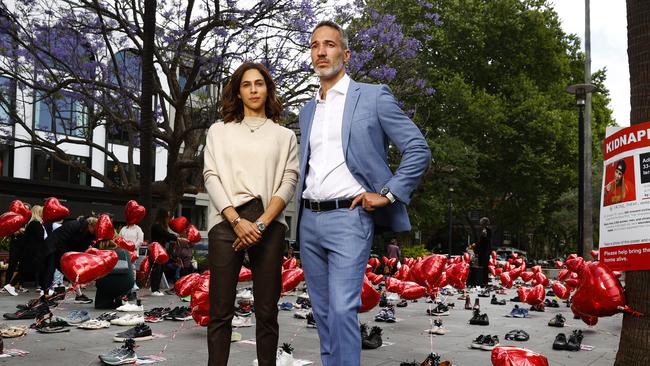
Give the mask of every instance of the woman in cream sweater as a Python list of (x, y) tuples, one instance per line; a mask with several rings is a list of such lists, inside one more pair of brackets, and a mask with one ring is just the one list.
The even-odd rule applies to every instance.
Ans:
[(238, 277), (244, 258), (244, 253), (248, 252), (253, 274), (253, 293), (255, 301), (257, 354), (259, 365), (275, 365), (279, 331), (277, 319), (277, 305), (281, 290), (281, 273), (284, 238), (287, 227), (283, 211), (293, 195), (299, 172), (296, 135), (292, 131), (277, 124), (281, 118), (282, 106), (277, 97), (275, 84), (266, 68), (260, 63), (244, 63), (235, 71), (223, 92), (222, 122), (213, 123), (208, 132), (204, 157), (204, 174), (205, 186), (210, 199), (209, 215), (210, 319), (208, 326), (209, 365), (226, 365), (228, 360)]

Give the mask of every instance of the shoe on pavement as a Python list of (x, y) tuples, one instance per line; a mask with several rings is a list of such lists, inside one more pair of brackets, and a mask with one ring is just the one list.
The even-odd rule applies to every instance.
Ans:
[(116, 319), (111, 320), (110, 323), (114, 325), (127, 326), (134, 326), (145, 322), (144, 317), (141, 315), (131, 314), (127, 314), (123, 316)]
[(447, 333), (448, 331), (443, 325), (441, 320), (434, 320), (433, 325), (433, 327), (427, 332), (430, 334), (443, 335)]
[(234, 328), (247, 327), (251, 327), (252, 325), (251, 318), (249, 317), (240, 317), (235, 315), (232, 320), (232, 327)]
[(114, 341), (121, 342), (125, 341), (128, 339), (132, 339), (135, 341), (142, 341), (149, 340), (153, 339), (151, 328), (145, 324), (139, 324), (123, 332), (117, 333), (113, 338)]
[(310, 311), (306, 316), (307, 323), (307, 327), (310, 328), (315, 328), (317, 327), (315, 319), (313, 315), (313, 312)]
[(278, 306), (280, 310), (287, 311), (291, 311), (293, 308), (294, 307), (292, 303), (290, 302), (284, 302), (278, 305)]
[(465, 307), (464, 305), (465, 310), (473, 310), (473, 308), (471, 304), (471, 300), (469, 295), (466, 295), (465, 300)]
[(134, 350), (135, 345), (135, 341), (132, 339), (127, 339), (122, 346), (102, 355), (99, 355), (99, 359), (103, 362), (109, 365), (135, 364), (137, 360), (137, 356)]
[(306, 319), (308, 314), (310, 313), (310, 310), (306, 309), (299, 309), (294, 312), (294, 318), (301, 319)]
[(14, 296), (18, 296), (18, 294), (15, 288), (15, 287), (10, 284), (7, 284), (3, 287), (10, 295)]
[(566, 320), (562, 314), (556, 314), (556, 316), (548, 322), (548, 326), (557, 327), (564, 327), (565, 323)]
[(119, 317), (116, 312), (105, 312), (94, 319), (98, 320), (102, 320), (110, 322), (111, 320), (119, 318)]
[(381, 347), (383, 343), (381, 335), (383, 330), (377, 326), (373, 326), (369, 334), (364, 338), (362, 338), (362, 349), (375, 349)]
[(7, 313), (3, 314), (4, 318), (9, 320), (28, 319), (34, 319), (45, 314), (50, 314), (49, 307), (45, 304), (38, 304), (36, 306), (22, 310), (19, 310), (14, 313)]
[(83, 323), (77, 325), (77, 328), (82, 329), (94, 330), (104, 328), (109, 328), (110, 326), (110, 322), (106, 320), (91, 319)]
[(566, 350), (573, 351), (579, 351), (581, 348), (581, 343), (583, 339), (583, 335), (581, 330), (574, 330), (570, 336), (567, 342)]
[[(275, 365), (278, 366), (294, 366), (293, 349), (290, 344), (286, 343), (282, 343), (284, 344), (280, 347), (279, 347), (276, 354), (276, 358)], [(257, 358), (252, 362), (253, 366), (258, 366), (259, 364)]]
[(71, 325), (75, 325), (78, 324), (83, 323), (91, 319), (88, 312), (85, 310), (75, 310), (70, 312), (67, 316), (63, 317), (56, 317), (59, 319)]
[(499, 340), (497, 335), (492, 335), (494, 336), (487, 335), (489, 336), (486, 336), (481, 344), (480, 348), (483, 350), (492, 351), (495, 347), (499, 345)]
[(166, 295), (163, 292), (159, 291), (155, 291), (151, 293), (151, 296), (157, 297), (161, 297)]
[(469, 324), (474, 325), (480, 325), (485, 326), (489, 325), (489, 319), (487, 314), (486, 313), (482, 314), (480, 314), (479, 310), (474, 310), (474, 313), (472, 318), (470, 319)]
[(115, 310), (121, 312), (140, 312), (144, 311), (144, 309), (142, 305), (132, 304), (134, 303), (132, 303), (127, 302), (122, 305), (116, 308)]
[(431, 309), (427, 309), (427, 314), (433, 316), (448, 316), (449, 314), (449, 307), (443, 303), (439, 303), (435, 308)]
[(470, 346), (471, 348), (476, 349), (481, 349), (481, 345), (482, 345), (486, 337), (489, 337), (489, 335), (479, 335), (478, 337), (473, 340)]
[(82, 294), (76, 296), (74, 302), (76, 304), (89, 304), (93, 302), (93, 300), (89, 298), (84, 294)]
[(567, 350), (567, 342), (566, 335), (563, 333), (558, 333), (553, 343), (552, 348), (555, 350)]

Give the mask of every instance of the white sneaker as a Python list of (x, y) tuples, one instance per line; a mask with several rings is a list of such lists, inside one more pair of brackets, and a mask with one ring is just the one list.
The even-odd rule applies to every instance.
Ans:
[(253, 295), (251, 291), (247, 289), (242, 289), (237, 293), (236, 298), (243, 302), (249, 302), (253, 301)]
[[(285, 352), (282, 348), (278, 348), (276, 356), (276, 366), (293, 366), (294, 364), (294, 359), (292, 354), (290, 353)], [(258, 366), (259, 364), (257, 359), (256, 359), (252, 362), (253, 366)]]
[(396, 305), (399, 301), (400, 303), (400, 298), (398, 294), (396, 293), (391, 292), (387, 292), (386, 300), (389, 305)]
[(15, 291), (17, 290), (10, 284), (8, 284), (4, 286), (4, 288), (7, 292), (13, 296), (17, 296), (19, 294)]
[(111, 324), (115, 325), (126, 326), (134, 326), (145, 322), (143, 315), (127, 314), (119, 318), (111, 320)]
[(165, 296), (163, 295), (165, 294), (160, 291), (154, 291), (156, 292), (152, 292), (151, 295), (152, 296), (160, 297), (161, 296)]
[(294, 318), (301, 319), (306, 319), (307, 314), (312, 310), (306, 309), (299, 309), (294, 312)]
[(138, 306), (138, 305), (126, 302), (121, 306), (120, 306), (115, 309), (116, 311), (125, 312), (139, 312), (144, 311), (143, 307), (142, 305)]
[(244, 317), (234, 316), (232, 320), (232, 327), (234, 328), (247, 327), (251, 327), (252, 325), (251, 318), (249, 317)]
[(110, 322), (103, 320), (92, 319), (77, 325), (77, 328), (84, 329), (88, 329), (92, 330), (104, 328), (109, 328), (110, 326)]

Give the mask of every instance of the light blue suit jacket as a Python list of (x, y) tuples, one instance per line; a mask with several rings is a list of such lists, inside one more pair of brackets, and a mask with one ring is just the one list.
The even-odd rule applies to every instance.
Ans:
[[(344, 156), (348, 168), (357, 181), (369, 192), (378, 192), (386, 185), (398, 201), (373, 212), (374, 220), (378, 228), (389, 229), (396, 232), (411, 230), (406, 205), (410, 202), (412, 194), (428, 166), (431, 158), (430, 150), (422, 134), (415, 124), (402, 111), (387, 85), (376, 85), (356, 82), (351, 79), (344, 106), (341, 137)], [(310, 153), (309, 138), (317, 100), (312, 99), (300, 110), (299, 121), (301, 133), (300, 178), (296, 192), (297, 200), (300, 204), (299, 219), (302, 208), (302, 198)], [(398, 168), (394, 174), (388, 165), (387, 156), (389, 141), (397, 147), (403, 156)]]

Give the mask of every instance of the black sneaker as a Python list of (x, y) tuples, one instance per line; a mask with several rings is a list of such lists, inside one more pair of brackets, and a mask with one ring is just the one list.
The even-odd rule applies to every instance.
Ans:
[(388, 303), (385, 295), (382, 294), (380, 298), (379, 305), (380, 308), (388, 306)]
[(490, 291), (486, 289), (486, 290), (481, 291), (478, 295), (478, 297), (482, 297), (486, 298), (490, 297)]
[(382, 343), (382, 336), (381, 338), (382, 329), (376, 326), (373, 326), (370, 332), (366, 338), (362, 338), (362, 349), (375, 349), (381, 347)]
[(528, 341), (530, 337), (528, 333), (526, 331), (522, 330), (517, 330), (517, 332), (515, 335), (515, 340), (518, 341)]
[(555, 350), (566, 350), (567, 348), (567, 342), (566, 335), (563, 333), (559, 333), (556, 337), (553, 343), (552, 348)]
[(407, 301), (403, 299), (404, 300), (402, 300), (398, 303), (395, 305), (398, 307), (406, 307), (408, 305)]
[(435, 308), (431, 309), (427, 309), (427, 314), (433, 316), (448, 316), (449, 314), (449, 307), (443, 303), (439, 303)]
[(135, 341), (142, 341), (149, 340), (153, 339), (151, 328), (145, 324), (139, 324), (134, 327), (123, 332), (117, 333), (113, 338), (114, 341), (121, 342), (125, 341), (129, 339), (133, 339)]
[(4, 318), (9, 320), (30, 319), (35, 319), (40, 316), (50, 313), (49, 307), (45, 304), (39, 304), (39, 305), (12, 313), (7, 313), (3, 314)]
[(105, 312), (97, 317), (96, 319), (99, 320), (110, 321), (119, 318), (119, 317), (116, 312)]
[(93, 300), (89, 298), (84, 294), (82, 294), (76, 296), (74, 302), (76, 304), (89, 304), (93, 302)]
[(545, 312), (545, 307), (543, 303), (542, 303), (535, 305), (531, 305), (529, 311), (544, 312)]
[(484, 337), (483, 341), (480, 346), (481, 349), (490, 351), (494, 349), (495, 347), (499, 345), (499, 340), (497, 335), (489, 336)]
[(472, 318), (470, 319), (469, 324), (474, 325), (480, 325), (485, 326), (489, 325), (489, 319), (487, 314), (486, 313), (482, 314), (477, 310), (475, 310)]
[(134, 350), (135, 345), (135, 341), (132, 339), (126, 339), (123, 344), (121, 348), (117, 348), (103, 355), (99, 355), (99, 359), (103, 362), (109, 365), (113, 365), (134, 364), (137, 360), (137, 356)]
[(316, 324), (313, 314), (313, 312), (309, 312), (306, 317), (307, 323), (307, 327), (310, 328), (315, 328), (317, 327)]
[(476, 349), (480, 349), (482, 344), (487, 336), (488, 338), (489, 336), (490, 335), (484, 336), (486, 335), (480, 335), (475, 339), (473, 340), (470, 346), (471, 348)]
[(518, 296), (518, 295), (510, 299), (511, 302), (521, 302), (521, 301)]
[(499, 300), (496, 297), (496, 295), (492, 295), (491, 302), (491, 304), (496, 305), (505, 305), (506, 303), (505, 299)]
[(559, 327), (564, 327), (565, 323), (566, 320), (562, 314), (556, 314), (556, 316), (548, 322), (548, 326)]
[(583, 339), (583, 335), (581, 330), (574, 330), (572, 334), (569, 337), (568, 342), (567, 340), (566, 350), (573, 351), (579, 351), (581, 347), (581, 343)]

